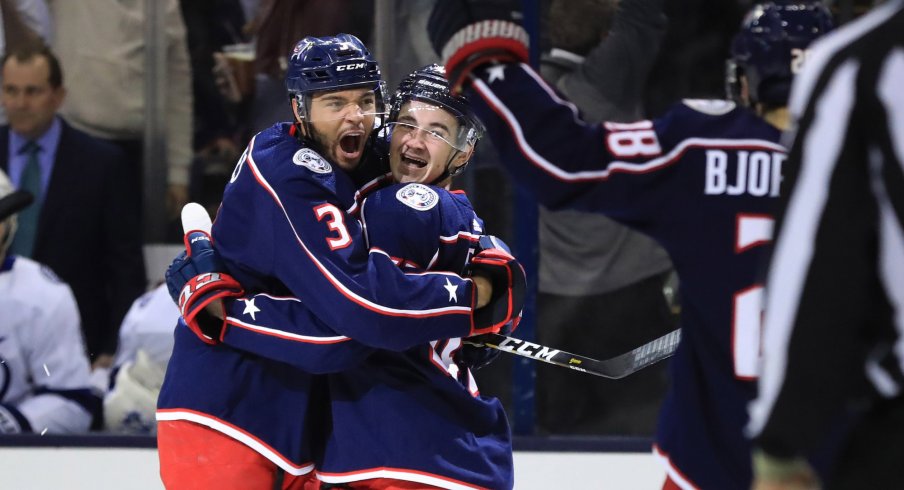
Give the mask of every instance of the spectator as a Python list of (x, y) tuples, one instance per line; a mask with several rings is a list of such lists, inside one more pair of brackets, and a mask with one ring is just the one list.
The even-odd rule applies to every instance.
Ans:
[(777, 238), (768, 276), (762, 374), (758, 398), (751, 406), (750, 428), (754, 442), (755, 490), (814, 488), (821, 486), (804, 458), (832, 441), (826, 439), (839, 415), (856, 406), (859, 416), (823, 486), (828, 489), (901, 488), (904, 476), (900, 455), (904, 437), (904, 188), (904, 42), (904, 1), (890, 1), (818, 42), (794, 85), (790, 108), (798, 127), (789, 156), (789, 194), (782, 199)]
[[(572, 210), (552, 211), (540, 205), (538, 229), (540, 250), (537, 334), (540, 343), (604, 359), (626, 352), (677, 327), (662, 289), (671, 267), (667, 253), (650, 238), (603, 215)], [(553, 0), (549, 10), (548, 27), (552, 49), (541, 58), (540, 74), (573, 102), (588, 122), (629, 122), (641, 117), (643, 89), (665, 31), (664, 0)], [(538, 422), (540, 429), (555, 433), (608, 433), (652, 435), (666, 384), (664, 363), (622, 381), (611, 382), (548, 366), (537, 366)], [(564, 404), (560, 401), (575, 392), (583, 395), (572, 403)]]
[(27, 258), (7, 253), (16, 232), (17, 212), (32, 200), (26, 191), (15, 191), (6, 175), (0, 171), (0, 312), (0, 388), (0, 434), (32, 433), (85, 433), (92, 424), (92, 419), (99, 420), (101, 399), (91, 391), (89, 367), (79, 329), (79, 314), (72, 292), (49, 268)]
[(237, 0), (179, 0), (187, 32), (187, 41), (192, 70), (193, 114), (194, 125), (193, 148), (194, 153), (189, 176), (189, 196), (191, 200), (218, 205), (222, 197), (222, 190), (241, 152), (239, 142), (244, 143), (245, 113), (250, 101), (228, 98), (218, 86), (222, 77), (215, 76), (215, 70), (222, 70), (226, 61), (221, 52), (228, 47), (243, 46), (247, 37), (244, 32), (245, 16), (241, 3)]
[[(108, 0), (50, 0), (49, 5), (55, 24), (53, 47), (67, 73), (72, 74), (68, 87), (72, 95), (60, 111), (73, 126), (94, 136), (115, 143), (123, 149), (134, 185), (141, 183), (142, 167), (142, 143), (146, 117), (149, 108), (145, 107), (146, 59), (150, 50), (145, 46), (146, 2), (112, 2)], [(174, 218), (188, 198), (189, 172), (192, 155), (192, 136), (193, 132), (191, 78), (185, 27), (177, 0), (166, 0), (164, 21), (165, 35), (167, 89), (164, 103), (166, 118), (167, 207)], [(137, 199), (142, 195), (138, 192), (131, 197)]]
[(66, 97), (62, 71), (56, 58), (47, 48), (34, 52), (14, 51), (2, 58), (3, 89), (2, 102), (9, 118), (9, 126), (0, 126), (0, 167), (8, 172), (13, 183), (35, 195), (35, 204), (20, 215), (18, 232), (10, 250), (21, 256), (29, 257), (48, 266), (72, 287), (81, 314), (82, 328), (90, 357), (95, 365), (109, 365), (116, 347), (118, 325), (132, 301), (144, 290), (146, 281), (140, 241), (141, 233), (137, 195), (140, 191), (125, 177), (126, 165), (119, 149), (73, 128), (56, 113)]
[[(3, 20), (0, 24), (0, 57), (8, 50), (25, 49), (34, 49), (50, 40), (52, 29), (52, 23), (46, 2), (42, 0), (0, 0), (0, 16)], [(5, 112), (0, 107), (0, 125), (7, 122)]]

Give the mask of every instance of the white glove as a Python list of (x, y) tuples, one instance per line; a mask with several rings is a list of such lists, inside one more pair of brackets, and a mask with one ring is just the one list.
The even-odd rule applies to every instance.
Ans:
[(104, 416), (106, 429), (112, 432), (131, 434), (156, 434), (156, 423), (155, 416), (157, 399), (164, 377), (165, 367), (152, 361), (144, 350), (137, 350), (135, 362), (124, 364), (117, 374), (113, 388), (104, 398)]

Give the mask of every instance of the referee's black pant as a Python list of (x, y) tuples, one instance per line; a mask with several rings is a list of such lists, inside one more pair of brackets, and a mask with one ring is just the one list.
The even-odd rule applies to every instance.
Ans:
[(835, 467), (826, 483), (827, 490), (898, 489), (904, 488), (904, 395), (900, 395), (895, 398), (882, 400), (869, 410), (853, 428), (836, 462)]

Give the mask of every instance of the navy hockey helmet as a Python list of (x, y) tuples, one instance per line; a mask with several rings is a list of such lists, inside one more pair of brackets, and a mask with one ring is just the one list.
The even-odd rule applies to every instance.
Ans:
[(310, 118), (310, 98), (314, 93), (343, 90), (365, 87), (371, 87), (375, 92), (377, 104), (377, 114), (384, 114), (385, 90), (378, 63), (366, 47), (356, 36), (348, 34), (339, 34), (334, 36), (316, 37), (305, 37), (296, 44), (288, 60), (286, 76), (286, 87), (290, 96), (299, 102), (299, 115), (307, 122)]
[(740, 74), (746, 77), (750, 102), (782, 107), (787, 104), (793, 78), (799, 71), (805, 61), (810, 43), (833, 29), (834, 23), (830, 12), (820, 1), (774, 1), (757, 4), (745, 16), (740, 30), (733, 40), (727, 75), (727, 86), (730, 98), (740, 100)]
[(485, 131), (484, 126), (471, 109), (467, 99), (462, 96), (452, 94), (443, 65), (433, 64), (421, 68), (411, 73), (401, 81), (391, 100), (389, 119), (392, 123), (397, 121), (403, 105), (412, 100), (419, 100), (442, 108), (452, 115), (459, 124), (458, 134), (453, 135), (453, 140), (448, 142), (456, 149), (462, 151), (475, 144)]

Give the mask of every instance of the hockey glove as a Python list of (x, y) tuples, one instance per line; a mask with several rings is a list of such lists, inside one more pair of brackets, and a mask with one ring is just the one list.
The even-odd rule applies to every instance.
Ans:
[(526, 278), (523, 266), (503, 247), (504, 243), (492, 236), (482, 236), (479, 243), (479, 249), (468, 265), (469, 275), (480, 274), (489, 279), (492, 286), (492, 293), (489, 302), (486, 306), (473, 310), (471, 336), (486, 333), (497, 333), (511, 322), (513, 328), (517, 326), (515, 320), (519, 318), (524, 304), (526, 291)]
[(226, 326), (225, 319), (216, 318), (209, 314), (202, 314), (206, 306), (215, 300), (242, 296), (244, 292), (241, 286), (233, 277), (226, 273), (226, 267), (219, 255), (212, 246), (209, 234), (204, 231), (195, 230), (185, 234), (184, 239), (187, 252), (180, 253), (166, 271), (165, 277), (169, 293), (178, 306), (186, 324), (199, 339), (208, 344), (213, 345), (221, 341)]
[(470, 73), (476, 68), (484, 64), (494, 62), (526, 62), (529, 57), (529, 38), (526, 31), (521, 24), (522, 13), (518, 10), (520, 3), (513, 0), (439, 0), (435, 3), (428, 22), (428, 34), (434, 49), (440, 56), (445, 66), (447, 77), (454, 92), (458, 92)]
[[(478, 370), (492, 363), (500, 354), (500, 350), (480, 345), (476, 345), (469, 343), (464, 343), (458, 353), (456, 357), (459, 363), (472, 370)], [(504, 335), (509, 335), (516, 329), (521, 317), (520, 315), (512, 321), (505, 324), (502, 329), (497, 333)]]

